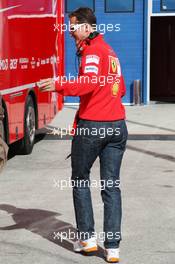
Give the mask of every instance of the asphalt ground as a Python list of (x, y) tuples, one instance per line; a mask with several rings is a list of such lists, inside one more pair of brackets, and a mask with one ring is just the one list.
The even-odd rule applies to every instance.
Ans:
[[(28, 156), (21, 156), (11, 153), (6, 168), (0, 176), (0, 264), (24, 264), (89, 263), (105, 263), (103, 256), (103, 243), (99, 241), (99, 252), (92, 256), (84, 256), (73, 252), (72, 248), (73, 238), (61, 241), (57, 234), (61, 232), (75, 231), (75, 221), (72, 198), (72, 190), (68, 183), (71, 175), (71, 168), (70, 159), (65, 159), (70, 152), (71, 142), (71, 137), (50, 133), (50, 136), (38, 135), (32, 154)], [(127, 122), (129, 133), (129, 138), (125, 155), (123, 160), (121, 172), (121, 186), (123, 201), (123, 209), (121, 259), (121, 264), (175, 264), (175, 258), (175, 139), (175, 104), (153, 104), (148, 106), (127, 106)], [(47, 129), (47, 132), (60, 130), (71, 125), (77, 107), (64, 107)], [(103, 229), (103, 208), (100, 193), (100, 186), (91, 188), (96, 227), (96, 231), (99, 237)], [(99, 162), (97, 158), (92, 169), (91, 178), (99, 183)]]

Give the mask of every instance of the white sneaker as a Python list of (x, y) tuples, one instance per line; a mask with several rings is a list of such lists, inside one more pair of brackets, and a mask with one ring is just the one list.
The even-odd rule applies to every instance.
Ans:
[(105, 249), (105, 257), (107, 262), (112, 263), (118, 263), (120, 259), (119, 260), (119, 255), (120, 251), (119, 248), (108, 248), (110, 249)]
[(74, 243), (74, 251), (77, 252), (85, 252), (89, 253), (90, 252), (94, 252), (98, 250), (98, 248), (96, 240), (94, 237), (89, 238), (91, 239), (83, 240), (79, 240), (75, 242)]

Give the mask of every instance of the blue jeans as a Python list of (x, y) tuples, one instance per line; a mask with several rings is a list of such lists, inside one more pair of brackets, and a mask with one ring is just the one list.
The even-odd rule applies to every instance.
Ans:
[(104, 204), (104, 221), (103, 225), (104, 243), (105, 248), (118, 248), (121, 240), (121, 220), (122, 216), (121, 193), (119, 185), (120, 179), (120, 169), (123, 156), (126, 147), (126, 143), (128, 134), (125, 120), (102, 122), (84, 120), (80, 119), (75, 135), (72, 141), (72, 157), (71, 155), (72, 171), (73, 198), (77, 227), (77, 231), (80, 239), (85, 240), (95, 235), (94, 224), (94, 220), (91, 196), (90, 187), (90, 169), (98, 156), (100, 160), (100, 185), (102, 200)]

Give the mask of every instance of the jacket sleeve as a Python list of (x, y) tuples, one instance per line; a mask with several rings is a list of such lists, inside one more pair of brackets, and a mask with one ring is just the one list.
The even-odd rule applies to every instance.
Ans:
[(81, 67), (81, 75), (76, 78), (72, 80), (66, 80), (60, 77), (59, 76), (55, 83), (56, 91), (60, 93), (65, 96), (80, 96), (93, 92), (95, 88), (99, 85), (99, 77), (101, 73), (101, 60), (100, 55), (95, 52), (91, 52), (90, 55), (86, 55), (82, 56)]

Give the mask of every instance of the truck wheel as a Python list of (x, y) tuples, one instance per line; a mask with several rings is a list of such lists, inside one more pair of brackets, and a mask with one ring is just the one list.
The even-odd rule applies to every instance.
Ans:
[(4, 123), (1, 119), (0, 121), (0, 136), (5, 142), (6, 140), (5, 133), (4, 124)]
[(33, 100), (31, 96), (29, 95), (27, 98), (25, 109), (24, 124), (24, 137), (22, 141), (22, 146), (20, 150), (20, 153), (24, 155), (30, 154), (32, 151), (34, 145), (35, 139), (36, 122), (35, 117), (35, 110)]

